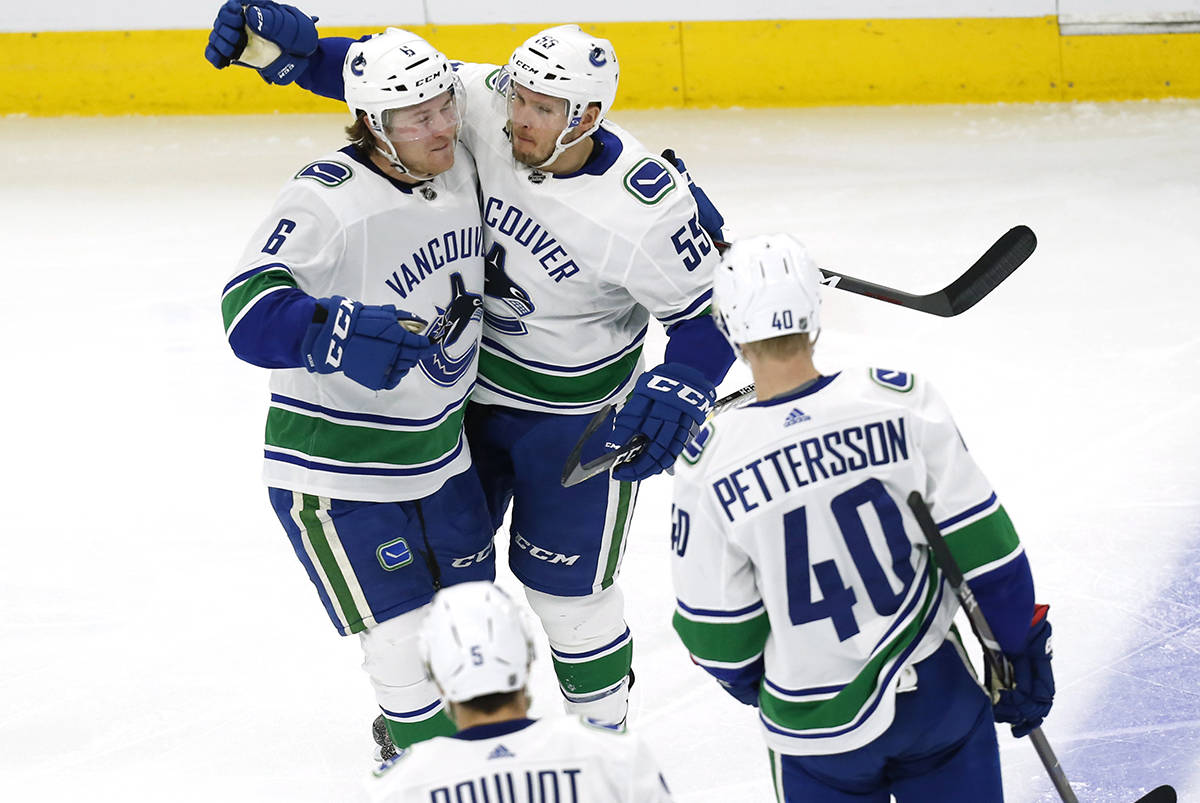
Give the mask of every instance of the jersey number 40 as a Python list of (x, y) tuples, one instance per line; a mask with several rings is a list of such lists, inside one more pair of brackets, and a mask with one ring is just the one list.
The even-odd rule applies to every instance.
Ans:
[[(831, 500), (831, 510), (873, 606), (880, 616), (890, 616), (898, 610), (915, 576), (910, 557), (912, 547), (906, 533), (900, 509), (879, 480), (872, 478), (838, 495)], [(783, 517), (788, 605), (791, 622), (796, 625), (830, 618), (841, 642), (859, 633), (859, 626), (852, 610), (857, 598), (854, 590), (846, 585), (835, 560), (826, 560), (810, 566), (809, 543), (806, 508), (802, 506), (785, 513)], [(870, 542), (860, 511), (867, 504), (872, 508), (880, 523), (889, 555), (892, 572), (901, 583), (901, 591), (895, 591)], [(813, 600), (812, 577), (817, 581), (820, 597)]]

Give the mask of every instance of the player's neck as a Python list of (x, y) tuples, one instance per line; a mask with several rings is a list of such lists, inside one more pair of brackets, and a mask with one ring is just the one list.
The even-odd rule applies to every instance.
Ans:
[(582, 138), (582, 141), (572, 145), (562, 152), (557, 159), (541, 169), (544, 172), (552, 174), (568, 174), (575, 173), (583, 167), (591, 156), (594, 146), (593, 138), (589, 135)]
[(747, 356), (755, 383), (757, 400), (764, 401), (784, 394), (820, 377), (820, 373), (814, 366), (811, 355), (807, 353), (782, 359)]
[(523, 719), (527, 716), (529, 706), (526, 695), (522, 692), (511, 703), (491, 712), (487, 712), (474, 708), (467, 704), (459, 704), (451, 703), (452, 709), (452, 716), (459, 731), (472, 727), (483, 725), (500, 723), (514, 720)]

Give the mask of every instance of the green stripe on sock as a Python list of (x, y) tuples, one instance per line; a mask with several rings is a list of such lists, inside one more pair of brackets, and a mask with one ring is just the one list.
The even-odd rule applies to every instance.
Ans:
[(591, 372), (566, 376), (540, 372), (528, 368), (487, 350), (481, 350), (479, 361), (479, 374), (492, 383), (520, 395), (536, 400), (561, 403), (590, 403), (605, 399), (624, 383), (633, 371), (641, 355), (642, 347), (638, 346), (612, 363)]
[(633, 483), (621, 482), (619, 492), (618, 506), (615, 517), (615, 523), (611, 539), (605, 572), (601, 585), (601, 589), (608, 589), (613, 583), (619, 567), (622, 543), (626, 533), (630, 508), (632, 503), (633, 495)]
[(1019, 548), (1019, 538), (1011, 521), (1003, 506), (999, 506), (997, 510), (982, 519), (944, 536), (946, 542), (964, 574), (968, 573), (979, 567), (1002, 559), (1014, 553)]
[(738, 622), (699, 622), (686, 618), (677, 610), (673, 617), (673, 626), (689, 652), (702, 660), (735, 664), (746, 662), (758, 656), (764, 649), (770, 630), (770, 621), (765, 609), (751, 619)]
[(615, 685), (629, 674), (632, 658), (632, 640), (614, 652), (588, 661), (576, 662), (561, 661), (552, 655), (553, 666), (561, 687), (570, 694), (583, 695), (590, 694)]
[(395, 746), (402, 748), (439, 736), (452, 736), (459, 730), (443, 709), (430, 718), (417, 722), (398, 722), (385, 717), (385, 721), (388, 734)]
[(319, 506), (319, 500), (316, 496), (305, 494), (299, 515), (311, 545), (335, 598), (331, 602), (341, 609), (342, 617), (347, 623), (344, 635), (362, 632), (366, 629), (344, 576), (334, 556), (316, 512)]

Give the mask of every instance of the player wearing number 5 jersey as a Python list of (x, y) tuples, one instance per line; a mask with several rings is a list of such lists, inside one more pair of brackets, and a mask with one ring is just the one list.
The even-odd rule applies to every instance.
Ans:
[[(548, 635), (556, 673), (568, 710), (613, 723), (624, 721), (633, 649), (617, 578), (627, 542), (638, 482), (670, 466), (705, 413), (733, 357), (708, 315), (716, 251), (684, 174), (606, 118), (618, 91), (618, 63), (611, 43), (570, 24), (543, 30), (515, 49), (507, 65), (457, 65), (468, 100), (462, 135), (479, 168), (487, 271), (479, 378), (467, 416), (467, 433), (496, 528), (511, 507), (509, 563)], [(283, 56), (261, 65), (260, 74), (271, 83), (291, 82), (328, 97), (340, 98), (348, 39), (317, 39), (312, 21), (294, 8), (263, 1), (244, 10), (252, 41), (271, 41)], [(608, 438), (599, 435), (583, 454), (585, 460), (641, 434), (649, 441), (641, 457), (606, 475), (567, 489), (560, 486), (561, 467), (595, 410), (627, 399)], [(243, 10), (238, 0), (228, 0), (213, 29), (208, 56), (217, 67), (244, 56)], [(641, 355), (652, 317), (670, 336), (663, 363), (647, 371)]]
[(643, 741), (623, 728), (600, 724), (584, 718), (560, 715), (538, 720), (528, 719), (529, 699), (526, 684), (535, 649), (519, 610), (503, 591), (489, 583), (465, 583), (438, 592), (422, 629), (421, 647), (428, 671), (443, 693), (459, 731), (451, 737), (438, 738), (412, 746), (381, 766), (366, 789), (372, 803), (670, 803), (672, 797), (654, 759)]
[[(758, 707), (780, 801), (914, 801), (1002, 799), (994, 718), (1013, 723), (1016, 736), (1028, 732), (1048, 712), (1053, 693), (1044, 606), (1034, 607), (1032, 579), (1023, 547), (995, 493), (970, 456), (943, 401), (928, 383), (908, 373), (876, 369), (820, 374), (812, 364), (812, 346), (819, 330), (819, 271), (794, 238), (777, 236), (738, 241), (717, 269), (714, 294), (719, 321), (754, 372), (759, 401), (715, 418), (688, 447), (676, 477), (672, 537), (677, 632), (695, 659), (738, 700)], [(1000, 693), (994, 710), (965, 662), (951, 622), (959, 604), (935, 565), (918, 524), (904, 501), (914, 489), (926, 498), (1002, 647), (1017, 669), (1017, 688)]]

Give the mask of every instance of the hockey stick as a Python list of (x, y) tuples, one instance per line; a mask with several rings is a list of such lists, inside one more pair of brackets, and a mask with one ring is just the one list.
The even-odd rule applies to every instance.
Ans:
[[(1013, 688), (1013, 670), (994, 635), (957, 563), (949, 549), (920, 493), (914, 490), (908, 497), (907, 501), (929, 543), (935, 560), (958, 598), (983, 649), (984, 659), (1005, 688)], [(1077, 799), (1041, 727), (1036, 727), (1029, 734), (1034, 747), (1061, 799), (1066, 803), (1077, 803)], [(1177, 797), (1175, 790), (1169, 784), (1155, 788), (1134, 803), (1176, 803)]]
[(1018, 225), (1004, 234), (964, 273), (940, 291), (923, 295), (912, 294), (821, 268), (825, 285), (942, 317), (952, 317), (968, 310), (991, 292), (1028, 259), (1037, 246), (1036, 236), (1028, 226)]
[[(996, 639), (958, 565), (949, 549), (920, 493), (914, 490), (906, 499), (927, 539), (935, 560), (958, 598), (982, 647), (985, 661), (1005, 689), (1014, 686), (1012, 667)], [(1077, 799), (1053, 751), (1040, 727), (1035, 727), (1030, 733), (1030, 738), (1052, 782), (1064, 803), (1077, 803)]]
[[(570, 487), (607, 471), (612, 467), (634, 459), (641, 451), (646, 441), (645, 435), (637, 435), (626, 444), (586, 463), (580, 464), (581, 455), (584, 445), (605, 421), (616, 405), (610, 403), (597, 412), (590, 421), (569, 455), (560, 481), (563, 487)], [(724, 410), (739, 406), (752, 400), (755, 386), (750, 384), (716, 401), (708, 415), (709, 419)]]
[[(934, 558), (960, 602), (983, 649), (983, 657), (1005, 688), (1013, 688), (1013, 666), (1009, 663), (976, 600), (952, 554), (919, 492), (913, 491), (908, 497), (908, 503), (934, 554)], [(1058, 793), (1065, 803), (1079, 803), (1065, 774), (1040, 727), (1035, 727), (1030, 733), (1030, 740)], [(1176, 803), (1176, 793), (1172, 787), (1163, 785), (1138, 798), (1134, 803)]]
[[(1037, 238), (1029, 227), (1020, 224), (1004, 234), (964, 273), (940, 291), (924, 295), (912, 294), (821, 268), (826, 285), (942, 317), (955, 316), (969, 309), (989, 294), (1026, 261), (1036, 248)], [(623, 462), (634, 459), (640, 452), (645, 440), (636, 437), (616, 450), (581, 466), (579, 462), (584, 442), (595, 433), (614, 405), (609, 404), (596, 414), (573, 449), (564, 467), (561, 482), (564, 487), (570, 487)], [(753, 392), (753, 384), (723, 398), (716, 403), (710, 417)], [(718, 242), (718, 247), (728, 245)]]

